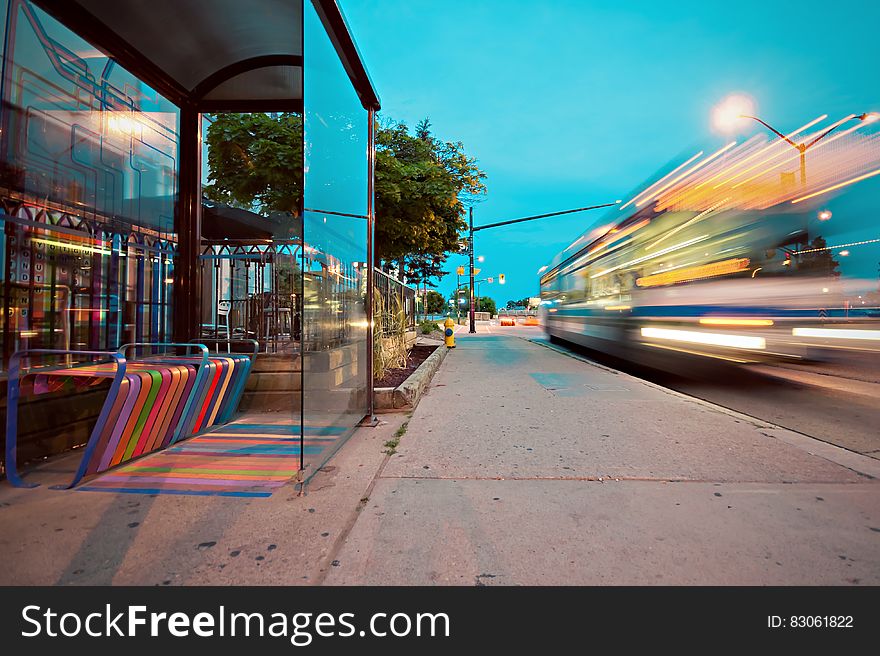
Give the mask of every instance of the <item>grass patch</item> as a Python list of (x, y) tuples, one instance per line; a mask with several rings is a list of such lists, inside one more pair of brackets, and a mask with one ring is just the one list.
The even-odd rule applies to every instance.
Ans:
[(385, 453), (389, 455), (394, 455), (401, 438), (406, 432), (408, 425), (408, 421), (402, 424), (395, 432), (391, 440), (385, 442), (383, 446), (386, 447)]

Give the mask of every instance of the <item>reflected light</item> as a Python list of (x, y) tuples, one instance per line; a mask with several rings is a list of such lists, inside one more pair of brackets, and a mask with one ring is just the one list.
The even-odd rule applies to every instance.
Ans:
[(838, 253), (839, 256), (845, 257), (850, 255), (850, 251), (848, 250), (843, 250)]
[(818, 218), (819, 220), (824, 221), (828, 220), (833, 217), (831, 211), (827, 210), (823, 210), (818, 213)]
[(646, 327), (641, 329), (641, 336), (646, 337), (680, 342), (748, 349), (765, 349), (766, 345), (765, 339), (761, 337), (748, 336), (720, 333), (711, 333)]

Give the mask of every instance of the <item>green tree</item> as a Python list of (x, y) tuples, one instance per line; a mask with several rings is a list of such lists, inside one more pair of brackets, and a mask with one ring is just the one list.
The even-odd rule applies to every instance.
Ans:
[(476, 299), (476, 311), (489, 313), (493, 315), (497, 313), (496, 303), (493, 298), (487, 297), (480, 297)]
[(375, 234), (376, 256), (388, 266), (391, 262), (401, 263), (409, 256), (418, 254), (439, 258), (442, 265), (448, 253), (458, 250), (459, 235), (466, 227), (464, 219), (465, 209), (458, 197), (461, 193), (485, 194), (485, 174), (478, 168), (475, 160), (467, 155), (461, 142), (445, 142), (431, 135), (429, 119), (425, 119), (418, 124), (414, 135), (410, 134), (406, 124), (387, 121), (377, 130), (376, 183), (376, 230)]
[[(467, 155), (461, 142), (444, 141), (432, 135), (429, 120), (424, 118), (411, 135), (406, 124), (387, 120), (377, 123), (376, 143), (375, 200), (376, 215), (375, 238), (376, 259), (387, 269), (394, 263), (402, 272), (409, 266), (421, 283), (444, 274), (441, 268), (449, 253), (459, 248), (459, 233), (465, 229), (463, 197), (475, 198), (485, 194), (485, 174), (478, 167), (475, 159)], [(212, 116), (207, 132), (209, 180), (204, 190), (205, 196), (212, 201), (268, 215), (280, 211), (300, 216), (303, 194), (303, 123), (301, 115), (292, 113), (224, 113)]]
[[(411, 255), (404, 259), (404, 272), (407, 282), (414, 283), (417, 289), (421, 287), (426, 294), (429, 287), (437, 287), (433, 280), (438, 279), (448, 273), (442, 269), (442, 263), (446, 258), (441, 255), (435, 255), (420, 253), (419, 254)], [(427, 315), (427, 306), (423, 310)]]
[(289, 212), (299, 217), (302, 199), (303, 156), (302, 143), (302, 116), (291, 113), (224, 113), (215, 115), (207, 130), (209, 182), (204, 189), (205, 196), (213, 201), (267, 215), (274, 211)]
[(829, 276), (840, 277), (839, 263), (834, 257), (825, 240), (822, 236), (816, 236), (808, 245), (804, 252), (799, 257), (797, 268), (798, 273), (809, 275)]
[(426, 294), (426, 301), (425, 305), (427, 314), (445, 314), (447, 307), (447, 303), (441, 294), (434, 290), (428, 290)]

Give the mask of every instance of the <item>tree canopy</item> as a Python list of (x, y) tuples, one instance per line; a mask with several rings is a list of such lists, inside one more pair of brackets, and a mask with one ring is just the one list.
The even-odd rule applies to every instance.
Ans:
[[(433, 136), (428, 118), (420, 121), (412, 135), (406, 124), (387, 119), (377, 124), (375, 187), (375, 259), (389, 268), (393, 262), (403, 275), (424, 286), (430, 285), (430, 280), (446, 274), (441, 268), (449, 253), (459, 249), (459, 233), (465, 229), (463, 198), (476, 198), (485, 193), (485, 174), (478, 167), (475, 159), (467, 155), (461, 142), (445, 141)], [(225, 113), (212, 116), (207, 132), (209, 181), (204, 190), (205, 197), (213, 201), (265, 214), (277, 211), (290, 212), (297, 216), (301, 213), (303, 170), (303, 124), (301, 115), (290, 113)]]
[(840, 276), (839, 263), (834, 257), (832, 251), (828, 248), (827, 241), (821, 236), (816, 236), (808, 245), (804, 253), (799, 256), (798, 269), (798, 273), (812, 275), (832, 276), (836, 277)]
[(303, 192), (302, 180), (303, 176), (302, 115), (290, 113), (267, 114), (263, 113), (223, 113), (212, 116), (207, 132), (209, 182), (204, 189), (205, 196), (213, 201), (263, 214), (275, 211), (284, 211), (299, 216)]
[(446, 310), (446, 301), (442, 295), (438, 292), (433, 290), (428, 290), (425, 296), (425, 306), (427, 314), (443, 314)]
[(475, 160), (465, 154), (462, 142), (444, 142), (431, 134), (429, 120), (425, 119), (419, 123), (413, 136), (405, 123), (385, 122), (377, 131), (376, 192), (376, 221), (375, 242), (377, 260), (405, 264), (407, 258), (428, 258), (441, 265), (449, 253), (459, 249), (459, 233), (466, 229), (465, 208), (460, 199), (463, 194), (483, 194), (485, 174), (478, 168)]

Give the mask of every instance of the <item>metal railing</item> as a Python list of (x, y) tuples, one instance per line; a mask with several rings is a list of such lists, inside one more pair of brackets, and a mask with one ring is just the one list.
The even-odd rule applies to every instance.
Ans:
[(389, 334), (394, 332), (396, 323), (393, 319), (393, 313), (388, 310), (402, 311), (405, 316), (407, 329), (415, 330), (417, 312), (416, 303), (416, 290), (393, 277), (378, 269), (374, 269), (374, 288), (375, 292), (386, 311), (379, 313), (375, 318), (381, 327), (382, 334)]

